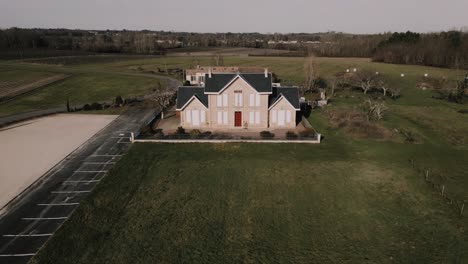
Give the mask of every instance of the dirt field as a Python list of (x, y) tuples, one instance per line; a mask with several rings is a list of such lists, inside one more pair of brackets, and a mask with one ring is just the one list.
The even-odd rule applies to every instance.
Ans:
[(0, 130), (0, 208), (1, 208), (27, 187), (71, 152), (116, 118), (118, 116), (110, 115), (78, 115), (62, 114), (28, 121), (4, 128)]

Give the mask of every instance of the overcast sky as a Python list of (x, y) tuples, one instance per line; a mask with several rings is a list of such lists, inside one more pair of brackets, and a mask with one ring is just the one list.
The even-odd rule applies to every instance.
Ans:
[(309, 32), (340, 31), (352, 33), (372, 33), (388, 31), (404, 31), (409, 30), (421, 32), (449, 30), (468, 26), (468, 0), (280, 0), (113, 0), (0, 0), (0, 27), (27, 27), (93, 29), (141, 29), (204, 32)]

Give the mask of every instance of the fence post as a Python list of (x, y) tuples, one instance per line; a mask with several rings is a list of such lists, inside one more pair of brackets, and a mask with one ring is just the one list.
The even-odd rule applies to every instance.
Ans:
[(131, 143), (134, 143), (134, 134), (135, 133), (131, 132), (130, 139)]
[(466, 200), (464, 200), (460, 211), (460, 215), (462, 215), (464, 210)]

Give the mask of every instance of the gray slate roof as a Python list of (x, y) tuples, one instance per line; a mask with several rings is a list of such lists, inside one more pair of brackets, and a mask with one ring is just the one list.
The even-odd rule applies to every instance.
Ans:
[(208, 107), (208, 95), (204, 94), (204, 88), (202, 87), (190, 86), (182, 86), (178, 88), (177, 101), (177, 109), (179, 109), (183, 107), (194, 95), (200, 100), (202, 104)]
[[(208, 108), (208, 95), (204, 92), (218, 92), (235, 77), (238, 75), (236, 74), (212, 74), (212, 78), (210, 78), (206, 75), (205, 87), (191, 86), (182, 86), (178, 88), (177, 103), (177, 109), (180, 109), (195, 95), (200, 101), (204, 105)], [(256, 89), (259, 92), (269, 92), (273, 93), (269, 97), (269, 107), (275, 103), (283, 95), (296, 109), (300, 109), (299, 94), (298, 87), (271, 87), (271, 73), (267, 79), (263, 74), (240, 74), (240, 76)]]
[(229, 73), (231, 74), (212, 74), (211, 79), (206, 73), (205, 78), (205, 92), (212, 93), (219, 92), (223, 88), (238, 75), (242, 78), (253, 87), (256, 91), (261, 93), (266, 92), (272, 92), (272, 88), (271, 85), (272, 81), (272, 77), (270, 73), (266, 79), (264, 73), (236, 74)]
[(275, 103), (282, 96), (284, 96), (286, 100), (287, 100), (297, 109), (301, 108), (300, 107), (299, 96), (299, 91), (297, 87), (272, 87), (273, 93), (269, 97), (269, 107)]

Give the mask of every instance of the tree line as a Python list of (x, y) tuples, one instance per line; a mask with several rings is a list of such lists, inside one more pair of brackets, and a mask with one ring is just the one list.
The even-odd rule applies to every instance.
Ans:
[(422, 65), (440, 67), (463, 69), (468, 69), (468, 34), (458, 31), (451, 31), (447, 32), (422, 34), (412, 32), (400, 33), (394, 33), (386, 40), (379, 43), (372, 57), (373, 61), (389, 63)]
[(271, 34), (253, 33), (201, 33), (143, 30), (139, 31), (123, 30), (81, 30), (59, 29), (32, 29), (11, 28), (0, 30), (0, 50), (14, 50), (20, 53), (24, 50), (31, 49), (40, 49), (91, 52), (144, 54), (155, 54), (164, 55), (169, 49), (207, 47), (229, 47), (270, 48), (294, 51), (293, 56), (308, 56), (312, 53), (317, 56), (328, 57), (368, 57), (378, 62), (425, 65), (432, 66), (468, 69), (468, 33), (464, 31), (452, 31), (436, 33), (418, 33), (412, 32), (372, 34), (349, 34), (340, 32)]

